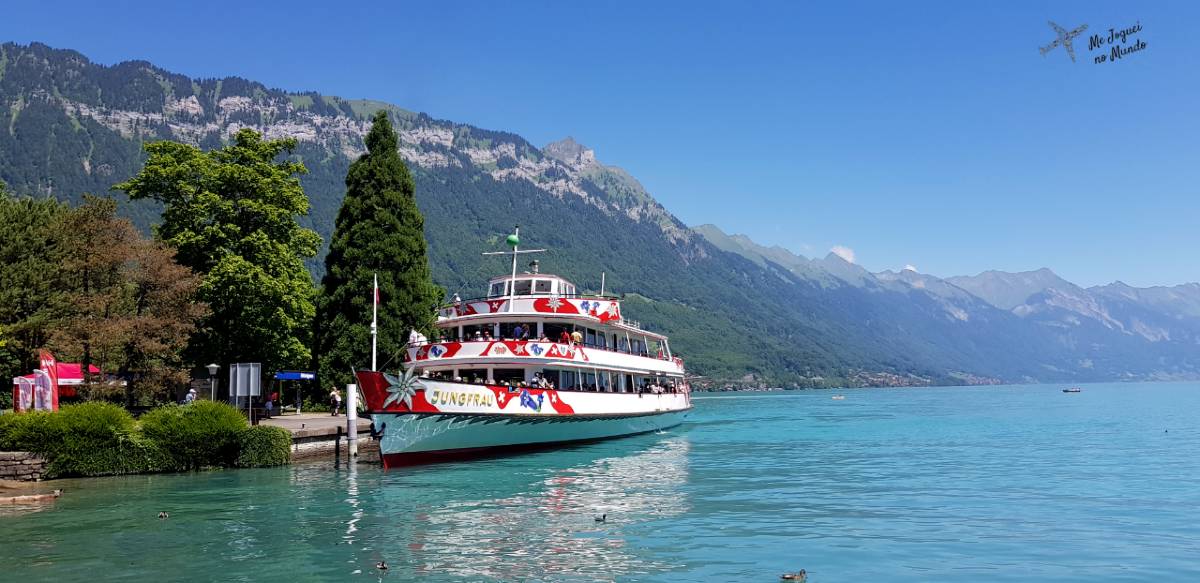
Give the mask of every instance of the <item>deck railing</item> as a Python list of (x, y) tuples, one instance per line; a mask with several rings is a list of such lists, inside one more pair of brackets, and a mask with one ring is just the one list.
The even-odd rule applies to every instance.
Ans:
[[(565, 344), (554, 339), (541, 340), (535, 339), (497, 338), (480, 337), (482, 338), (469, 337), (467, 338), (454, 338), (430, 339), (423, 342), (412, 342), (408, 343), (409, 348), (440, 344), (448, 342), (485, 342), (508, 341), (517, 341)], [(646, 350), (636, 351), (592, 343), (582, 342), (578, 343), (572, 342), (571, 345), (591, 349), (656, 359), (667, 361), (674, 360), (663, 353), (653, 356)]]

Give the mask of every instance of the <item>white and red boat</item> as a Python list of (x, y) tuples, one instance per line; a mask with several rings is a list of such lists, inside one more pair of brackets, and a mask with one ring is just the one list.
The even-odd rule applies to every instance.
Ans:
[(384, 467), (391, 467), (617, 437), (660, 430), (680, 424), (692, 407), (682, 359), (672, 355), (667, 336), (644, 330), (638, 323), (622, 318), (619, 297), (579, 294), (573, 284), (560, 276), (538, 273), (536, 260), (524, 274), (515, 273), (518, 252), (516, 236), (511, 237), (514, 273), (490, 279), (487, 298), (457, 300), (439, 311), (435, 338), (410, 342), (403, 357), (405, 370), (394, 374), (360, 370), (356, 375), (379, 440)]

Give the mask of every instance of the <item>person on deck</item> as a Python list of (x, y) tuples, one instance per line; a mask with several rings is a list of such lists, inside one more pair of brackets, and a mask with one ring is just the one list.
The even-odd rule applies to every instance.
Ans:
[(330, 416), (338, 416), (342, 402), (342, 398), (336, 387), (331, 387), (330, 398), (330, 404), (332, 412)]
[(521, 340), (524, 330), (520, 324), (516, 324), (513, 329), (513, 339), (517, 340)]
[(578, 330), (576, 330), (571, 333), (572, 343), (577, 345), (582, 344), (583, 340), (583, 334)]
[(568, 331), (564, 329), (561, 333), (559, 339), (559, 343), (564, 344), (570, 344), (572, 341), (571, 335)]

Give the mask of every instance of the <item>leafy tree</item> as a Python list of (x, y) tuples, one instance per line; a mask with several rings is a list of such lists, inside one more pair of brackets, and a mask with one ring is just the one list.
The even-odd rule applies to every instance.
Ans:
[(68, 207), (52, 199), (17, 198), (11, 195), (0, 181), (0, 378), (7, 379), (27, 373), (38, 365), (36, 351), (46, 345), (61, 302), (55, 299), (59, 293), (57, 283), (61, 260), (52, 225)]
[[(87, 385), (91, 382), (88, 366), (94, 363), (126, 380), (125, 403), (151, 402), (164, 397), (168, 390), (187, 382), (188, 372), (181, 357), (198, 318), (205, 312), (204, 306), (193, 302), (200, 279), (187, 268), (175, 263), (173, 251), (161, 243), (143, 238), (128, 219), (118, 218), (115, 200), (85, 195), (84, 204), (63, 214), (54, 226), (62, 259), (60, 277), (62, 317), (52, 336), (54, 348), (65, 356), (79, 355)], [(87, 396), (108, 397), (113, 393), (102, 386), (89, 388)]]
[(138, 175), (116, 186), (134, 199), (151, 199), (164, 203), (163, 222), (155, 228), (158, 238), (176, 249), (179, 262), (204, 276), (197, 296), (212, 309), (192, 341), (193, 356), (197, 361), (236, 362), (262, 362), (266, 371), (308, 363), (310, 356), (308, 344), (314, 310), (314, 286), (303, 259), (315, 256), (321, 237), (296, 222), (309, 211), (309, 202), (297, 176), (307, 171), (302, 163), (279, 159), (296, 147), (295, 139), (265, 140), (254, 130), (241, 129), (228, 146), (205, 152), (194, 146), (164, 140), (145, 145), (150, 157)]
[(322, 381), (347, 381), (352, 367), (364, 368), (369, 361), (371, 304), (374, 273), (378, 273), (381, 298), (378, 335), (379, 352), (385, 362), (405, 344), (410, 330), (428, 331), (432, 326), (437, 306), (444, 296), (443, 290), (432, 282), (426, 251), (423, 217), (416, 203), (414, 181), (398, 152), (397, 137), (385, 111), (379, 111), (365, 140), (368, 150), (350, 166), (346, 179), (346, 193), (337, 217), (329, 251), (327, 255), (317, 339), (318, 365)]

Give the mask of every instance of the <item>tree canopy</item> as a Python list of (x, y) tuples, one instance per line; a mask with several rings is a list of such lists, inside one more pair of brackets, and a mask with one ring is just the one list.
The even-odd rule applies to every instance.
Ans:
[(224, 365), (234, 362), (262, 362), (265, 371), (297, 366), (310, 361), (309, 345), (315, 290), (303, 260), (315, 256), (321, 239), (296, 221), (309, 210), (309, 202), (297, 177), (307, 171), (302, 163), (284, 159), (296, 146), (295, 139), (265, 140), (257, 131), (241, 129), (228, 146), (208, 151), (182, 143), (163, 141), (146, 144), (149, 157), (141, 171), (131, 179), (115, 186), (134, 199), (154, 199), (164, 204), (162, 223), (155, 227), (156, 236), (177, 250), (177, 261), (204, 276), (197, 295), (211, 309), (191, 343), (192, 356), (198, 361), (214, 360)]
[(9, 379), (29, 372), (37, 364), (36, 351), (47, 344), (57, 305), (50, 301), (56, 290), (57, 269), (61, 256), (51, 225), (67, 210), (66, 206), (52, 199), (19, 198), (11, 196), (0, 181), (0, 378)]
[[(115, 200), (85, 195), (84, 204), (65, 212), (52, 227), (60, 244), (62, 261), (58, 269), (60, 318), (51, 337), (51, 346), (64, 357), (79, 359), (89, 382), (88, 366), (92, 364), (125, 380), (124, 398), (128, 405), (176, 399), (173, 393), (185, 385), (189, 375), (182, 354), (199, 318), (205, 313), (205, 306), (194, 301), (200, 277), (174, 261), (174, 251), (160, 242), (143, 238), (128, 219), (118, 217)], [(121, 390), (102, 385), (83, 389), (93, 397), (117, 399)]]
[(348, 380), (351, 368), (364, 368), (369, 365), (371, 305), (373, 278), (378, 273), (381, 301), (379, 312), (378, 344), (381, 364), (391, 359), (406, 342), (410, 330), (428, 331), (432, 327), (435, 311), (445, 292), (432, 281), (427, 255), (423, 217), (416, 203), (414, 182), (407, 167), (399, 155), (397, 137), (385, 111), (380, 111), (374, 117), (372, 127), (365, 140), (368, 150), (350, 166), (346, 179), (346, 194), (337, 216), (323, 280), (323, 293), (317, 331), (318, 366), (323, 382)]

